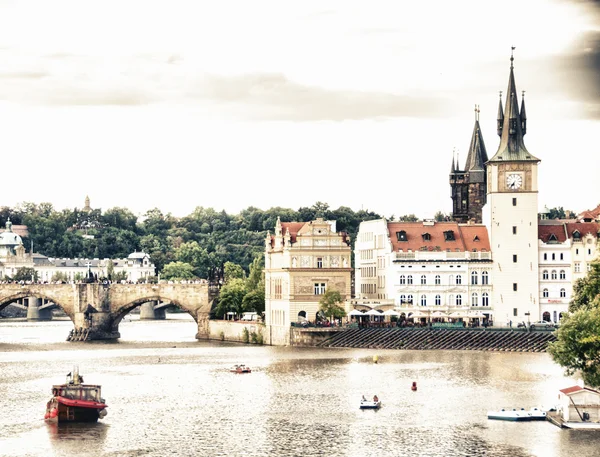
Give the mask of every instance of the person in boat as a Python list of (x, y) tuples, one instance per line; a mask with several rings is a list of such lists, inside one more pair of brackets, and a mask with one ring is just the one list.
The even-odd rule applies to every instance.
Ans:
[(379, 400), (377, 395), (374, 395), (373, 400), (374, 402), (378, 402)]
[(362, 395), (362, 401), (365, 402), (367, 401), (364, 395)]

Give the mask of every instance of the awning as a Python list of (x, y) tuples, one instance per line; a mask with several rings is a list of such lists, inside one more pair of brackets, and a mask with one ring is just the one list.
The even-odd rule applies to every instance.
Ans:
[(391, 309), (384, 312), (383, 315), (388, 316), (398, 316), (401, 314)]
[(348, 313), (348, 316), (362, 316), (366, 314), (358, 310), (354, 309)]

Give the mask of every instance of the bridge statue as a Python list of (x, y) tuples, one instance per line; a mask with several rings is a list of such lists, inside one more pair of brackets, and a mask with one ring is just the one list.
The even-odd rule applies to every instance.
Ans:
[(218, 293), (218, 288), (206, 282), (190, 284), (114, 284), (94, 282), (78, 284), (0, 284), (0, 310), (12, 303), (28, 297), (37, 303), (36, 312), (47, 312), (49, 307), (59, 306), (70, 318), (74, 324), (73, 333), (77, 340), (95, 340), (118, 339), (120, 335), (118, 327), (123, 317), (136, 307), (147, 302), (167, 302), (180, 308), (190, 314), (198, 324), (197, 340), (208, 338), (208, 319), (214, 300)]

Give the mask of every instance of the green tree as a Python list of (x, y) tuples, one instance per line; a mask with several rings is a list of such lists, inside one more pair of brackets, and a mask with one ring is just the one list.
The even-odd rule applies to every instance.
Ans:
[(234, 279), (245, 279), (245, 273), (243, 268), (239, 265), (229, 261), (224, 264), (224, 280), (226, 284)]
[(447, 214), (442, 212), (443, 211), (437, 211), (434, 216), (434, 220), (438, 222), (448, 221), (452, 220), (450, 216), (450, 215)]
[(595, 261), (591, 263), (591, 268), (586, 277), (583, 278), (576, 281), (573, 290), (573, 296), (569, 308), (570, 312), (574, 312), (578, 310), (588, 308), (600, 295), (600, 261)]
[(557, 341), (548, 345), (548, 350), (555, 362), (565, 368), (567, 375), (572, 375), (576, 372), (580, 373), (585, 383), (593, 387), (600, 387), (600, 298), (597, 298), (590, 309), (580, 309), (563, 317), (560, 328), (557, 332)]
[(327, 289), (321, 297), (319, 301), (319, 310), (323, 312), (324, 315), (328, 317), (332, 317), (336, 319), (340, 319), (345, 317), (346, 313), (343, 307), (341, 306), (342, 300), (340, 292), (334, 289)]
[(245, 311), (254, 311), (258, 313), (264, 313), (265, 309), (265, 296), (264, 283), (259, 283), (264, 285), (262, 288), (257, 288), (246, 293), (242, 301), (242, 306)]
[(226, 282), (220, 290), (217, 307), (215, 311), (218, 317), (224, 317), (227, 312), (231, 311), (237, 313), (238, 315), (242, 314), (245, 310), (243, 303), (243, 300), (247, 293), (246, 282), (244, 279), (234, 278)]
[(188, 263), (181, 262), (177, 261), (178, 262), (172, 262), (164, 266), (162, 271), (162, 275), (163, 279), (180, 280), (186, 280), (194, 278), (194, 267)]
[(17, 269), (17, 270), (12, 278), (13, 281), (38, 281), (38, 272), (34, 268), (28, 267), (22, 267)]
[(62, 272), (55, 272), (52, 277), (51, 281), (54, 282), (67, 282), (70, 280), (69, 279), (66, 273)]

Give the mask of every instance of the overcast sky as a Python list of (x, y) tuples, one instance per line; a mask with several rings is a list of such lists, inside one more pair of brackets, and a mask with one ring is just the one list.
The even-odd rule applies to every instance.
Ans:
[(155, 207), (182, 217), (199, 205), (233, 213), (249, 206), (298, 208), (322, 201), (334, 208), (342, 205), (373, 210), (385, 216), (413, 213), (429, 218), (437, 211), (451, 212), (449, 174), (454, 148), (463, 167), (474, 122), (473, 105), (480, 104), (480, 121), (489, 157), (497, 150), (496, 120), (499, 90), (507, 91), (511, 46), (516, 46), (514, 67), (518, 91), (525, 90), (528, 124), (525, 142), (529, 151), (540, 159), (540, 206), (560, 206), (580, 212), (600, 204), (600, 9), (594, 1), (509, 0), (493, 3), (471, 0), (417, 2), (285, 1), (105, 0), (101, 2), (0, 0), (0, 152), (3, 162), (1, 206), (12, 206), (24, 201), (52, 203), (57, 209), (82, 207), (88, 194), (93, 208), (126, 207), (139, 214)]

